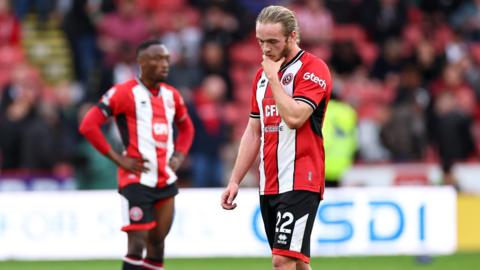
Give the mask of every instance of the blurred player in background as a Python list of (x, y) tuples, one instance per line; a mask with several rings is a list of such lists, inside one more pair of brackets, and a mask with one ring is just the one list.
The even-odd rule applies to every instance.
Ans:
[(274, 269), (310, 269), (310, 237), (318, 207), (324, 191), (324, 152), (322, 134), (322, 124), (332, 88), (332, 81), (328, 67), (323, 61), (311, 54), (302, 50), (298, 45), (300, 38), (297, 20), (291, 10), (280, 6), (270, 6), (263, 9), (256, 19), (256, 36), (263, 54), (262, 66), (258, 71), (253, 84), (250, 119), (240, 143), (238, 156), (228, 185), (221, 198), (221, 204), (224, 209), (230, 210), (236, 207), (234, 200), (238, 192), (239, 185), (260, 151), (260, 206), (267, 236), (273, 255), (272, 261)]
[(325, 187), (337, 187), (341, 186), (341, 180), (346, 171), (352, 166), (355, 156), (355, 152), (357, 148), (357, 114), (353, 107), (343, 101), (334, 93), (332, 93), (328, 108), (324, 120), (323, 133), (325, 153)]
[[(90, 109), (80, 125), (80, 131), (98, 151), (110, 158), (118, 167), (119, 192), (122, 196), (124, 204), (122, 205), (126, 222), (122, 228), (128, 235), (128, 250), (123, 262), (123, 269), (163, 269), (164, 253), (164, 240), (170, 229), (174, 213), (174, 197), (178, 192), (176, 184), (177, 177), (175, 173), (190, 148), (194, 134), (194, 128), (182, 98), (177, 90), (163, 81), (167, 78), (169, 67), (169, 52), (165, 46), (157, 41), (146, 41), (137, 48), (137, 62), (140, 68), (140, 74), (138, 78), (114, 86), (104, 94), (97, 106)], [(100, 129), (110, 116), (114, 116), (126, 150), (121, 154), (115, 152), (107, 142)], [(173, 131), (173, 122), (178, 127), (178, 135), (174, 144)], [(146, 257), (143, 259), (143, 253), (146, 248)]]

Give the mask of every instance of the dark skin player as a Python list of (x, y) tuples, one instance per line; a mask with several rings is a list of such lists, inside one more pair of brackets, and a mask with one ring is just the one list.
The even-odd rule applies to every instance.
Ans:
[[(127, 231), (128, 239), (128, 255), (141, 257), (145, 246), (147, 251), (146, 258), (163, 258), (164, 254), (164, 241), (172, 225), (174, 213), (174, 199), (172, 197), (165, 200), (160, 207), (155, 208), (155, 219), (158, 225), (149, 231), (141, 230)], [(167, 78), (169, 70), (169, 51), (164, 45), (158, 44), (153, 44), (139, 52), (137, 56), (137, 62), (141, 71), (139, 78), (142, 83), (149, 89), (158, 89), (160, 84)], [(141, 158), (134, 158), (122, 155), (110, 149), (107, 155), (114, 163), (121, 167), (134, 173), (148, 172), (148, 169), (145, 164), (148, 160)], [(169, 165), (175, 172), (184, 159), (184, 155), (176, 151), (169, 161)]]

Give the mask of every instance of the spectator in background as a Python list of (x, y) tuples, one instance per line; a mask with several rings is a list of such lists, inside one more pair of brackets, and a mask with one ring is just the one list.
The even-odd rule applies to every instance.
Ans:
[[(120, 0), (116, 2), (117, 4), (117, 10), (106, 14), (99, 19), (97, 26), (99, 48), (103, 55), (102, 82), (99, 89), (105, 89), (109, 88), (113, 81), (113, 68), (120, 60), (123, 53), (122, 49), (126, 46), (130, 48), (135, 48), (144, 40), (149, 37), (151, 33), (149, 24), (147, 18), (142, 14), (138, 10), (134, 0)], [(99, 94), (92, 96), (95, 98)]]
[(96, 20), (98, 20), (101, 13), (101, 3), (96, 1), (84, 0), (74, 0), (70, 8), (66, 14), (63, 23), (63, 28), (65, 32), (72, 50), (76, 74), (76, 79), (82, 83), (82, 86), (88, 89), (89, 83), (89, 79), (100, 62), (100, 54), (97, 45), (97, 31), (95, 26)]
[(0, 119), (0, 150), (2, 158), (1, 168), (5, 170), (20, 170), (24, 169), (30, 172), (40, 172), (48, 174), (53, 174), (59, 165), (68, 161), (71, 154), (71, 147), (72, 143), (68, 141), (68, 127), (63, 121), (57, 104), (42, 99), (43, 86), (38, 75), (30, 66), (20, 64), (15, 67), (12, 80), (2, 92)]
[(180, 52), (177, 61), (171, 67), (171, 71), (167, 80), (168, 84), (175, 85), (179, 89), (186, 100), (190, 100), (194, 88), (201, 84), (203, 73), (198, 64), (194, 64), (188, 61), (184, 52)]
[(384, 162), (390, 160), (390, 154), (388, 150), (384, 145), (381, 138), (381, 131), (383, 127), (391, 117), (391, 111), (388, 106), (382, 104), (378, 104), (370, 115), (364, 117), (359, 119), (358, 130), (358, 140), (359, 160), (366, 162)]
[(297, 2), (301, 5), (295, 6), (294, 10), (298, 19), (299, 26), (302, 30), (301, 36), (302, 40), (302, 44), (308, 48), (318, 46), (324, 44), (329, 46), (332, 39), (334, 22), (330, 11), (325, 6), (323, 0), (302, 0)]
[(204, 41), (214, 41), (219, 43), (228, 48), (232, 43), (240, 40), (250, 34), (254, 26), (252, 22), (254, 18), (251, 13), (244, 9), (243, 4), (238, 1), (233, 0), (208, 0), (206, 5), (203, 5), (203, 20)]
[(396, 97), (393, 104), (391, 116), (383, 126), (381, 130), (382, 141), (391, 154), (391, 160), (394, 162), (402, 162), (419, 161), (424, 159), (427, 142), (427, 135), (425, 113), (430, 100), (427, 90), (421, 87), (421, 78), (419, 73), (415, 66), (407, 66), (402, 70), (399, 87), (396, 90)]
[[(470, 45), (470, 50), (472, 57), (466, 57), (460, 61), (460, 66), (464, 75), (465, 80), (469, 85), (475, 91), (475, 95), (477, 100), (477, 104), (480, 104), (480, 44)], [(480, 120), (480, 106), (477, 106), (475, 119)]]
[(239, 22), (232, 13), (227, 12), (226, 7), (220, 3), (215, 3), (208, 5), (204, 12), (204, 23), (203, 27), (204, 33), (204, 39), (207, 41), (211, 41), (216, 42), (221, 45), (225, 47), (231, 44), (235, 39), (234, 35), (240, 26)]
[(419, 70), (423, 86), (425, 87), (430, 85), (430, 83), (440, 75), (442, 71), (442, 68), (445, 64), (445, 55), (443, 54), (437, 55), (431, 41), (424, 39), (419, 42), (415, 46), (413, 54), (408, 61), (410, 63), (416, 66)]
[(381, 81), (388, 79), (389, 77), (396, 76), (398, 77), (404, 63), (402, 55), (402, 50), (401, 41), (397, 39), (390, 39), (385, 42), (383, 47), (382, 52), (378, 57), (373, 66), (371, 71), (370, 76), (376, 79), (383, 80)]
[(480, 41), (480, 0), (472, 0), (467, 2), (466, 2), (459, 8), (455, 12), (451, 17), (451, 23), (454, 28), (455, 29), (463, 33), (463, 38), (472, 41)]
[(361, 17), (360, 22), (368, 32), (372, 40), (374, 40), (382, 44), (388, 39), (400, 36), (403, 28), (406, 23), (407, 15), (407, 1), (399, 0), (377, 0), (373, 1), (361, 1), (359, 13)]
[(350, 40), (345, 41), (340, 41), (333, 44), (333, 52), (330, 60), (330, 64), (337, 74), (344, 76), (349, 76), (354, 74), (362, 65), (362, 60), (359, 55), (354, 43)]
[(118, 62), (114, 64), (113, 71), (113, 80), (115, 84), (122, 83), (126, 81), (134, 79), (138, 73), (138, 67), (136, 61), (135, 48), (131, 46), (131, 44), (123, 42), (125, 43), (120, 44), (120, 49), (123, 53), (119, 57)]
[(173, 20), (172, 25), (172, 29), (162, 34), (161, 40), (168, 48), (172, 48), (172, 52), (171, 60), (173, 65), (177, 64), (180, 60), (185, 62), (186, 65), (190, 66), (197, 65), (200, 59), (200, 54), (201, 44), (204, 33), (198, 26), (198, 20), (199, 14), (191, 9), (187, 9), (185, 10), (181, 10), (171, 18)]
[(472, 135), (472, 119), (469, 115), (465, 113), (455, 99), (452, 93), (448, 92), (443, 92), (436, 98), (434, 106), (434, 113), (433, 136), (434, 142), (438, 150), (441, 162), (441, 166), (443, 173), (443, 180), (444, 184), (455, 186), (458, 190), (458, 183), (453, 174), (453, 167), (456, 162), (464, 160), (471, 156), (475, 150), (475, 146)]
[(223, 116), (222, 103), (226, 90), (226, 84), (220, 76), (216, 75), (210, 75), (204, 79), (201, 86), (195, 91), (192, 102), (189, 108), (196, 131), (194, 140), (191, 151), (192, 171), (192, 187), (218, 187), (223, 186), (223, 165), (221, 153), (227, 138), (227, 128)]
[(334, 21), (339, 24), (347, 24), (352, 23), (356, 21), (359, 13), (359, 5), (364, 1), (341, 0), (326, 0), (326, 6), (331, 12), (334, 18)]
[(226, 49), (220, 43), (213, 41), (208, 41), (203, 44), (202, 50), (201, 61), (201, 68), (202, 78), (212, 74), (220, 76), (225, 82), (227, 86), (227, 91), (224, 97), (229, 101), (233, 99), (233, 86), (231, 78), (229, 72), (229, 61)]
[(472, 132), (473, 116), (477, 106), (474, 91), (467, 85), (462, 76), (461, 70), (461, 66), (450, 64), (445, 67), (441, 78), (434, 83), (430, 89), (433, 100), (432, 106), (430, 108), (430, 117), (429, 130), (432, 130), (431, 138), (438, 151), (444, 175), (444, 184), (457, 185), (456, 181), (452, 173), (452, 168), (455, 162), (464, 160), (470, 156), (475, 151), (475, 145), (473, 141)]
[(11, 11), (10, 2), (9, 0), (0, 0), (0, 46), (19, 46), (20, 44), (21, 33), (20, 24), (18, 20)]
[(25, 154), (30, 153), (25, 148), (24, 139), (27, 134), (25, 132), (38, 116), (37, 109), (39, 99), (41, 92), (40, 85), (31, 68), (23, 63), (15, 67), (13, 73), (11, 82), (0, 92), (2, 95), (0, 107), (1, 108), (0, 119), (0, 147), (2, 159), (1, 168), (4, 170), (17, 170), (27, 167)]
[(332, 93), (331, 98), (329, 102), (328, 109), (325, 115), (324, 124), (322, 131), (324, 140), (325, 154), (325, 187), (338, 187), (342, 184), (340, 182), (343, 175), (352, 165), (354, 161), (357, 148), (357, 112), (348, 104), (338, 99), (336, 95)]

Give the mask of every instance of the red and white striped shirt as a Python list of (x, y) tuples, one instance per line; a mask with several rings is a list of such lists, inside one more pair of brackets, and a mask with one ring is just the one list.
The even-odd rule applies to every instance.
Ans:
[(114, 116), (126, 150), (126, 155), (135, 158), (144, 158), (148, 160), (147, 166), (149, 171), (138, 175), (119, 167), (118, 176), (120, 188), (132, 183), (140, 183), (147, 186), (160, 188), (173, 183), (178, 179), (175, 173), (167, 164), (174, 151), (173, 132), (173, 123), (183, 119), (188, 113), (182, 97), (174, 87), (164, 83), (160, 84), (158, 95), (154, 95), (142, 84), (136, 80), (130, 80), (124, 83), (117, 84), (105, 93), (98, 105), (107, 117)]
[(309, 119), (299, 129), (290, 129), (280, 116), (267, 79), (262, 69), (258, 70), (253, 86), (253, 93), (251, 101), (251, 118), (259, 118), (261, 123), (260, 170), (260, 195), (278, 194), (294, 190), (306, 190), (323, 194), (324, 186), (324, 163), (325, 159), (322, 134), (321, 130), (325, 113), (330, 96), (332, 87), (331, 75), (327, 66), (323, 61), (313, 55), (301, 50), (291, 61), (282, 67), (279, 73), (280, 81), (286, 93), (297, 101), (304, 102), (313, 108), (313, 112)]

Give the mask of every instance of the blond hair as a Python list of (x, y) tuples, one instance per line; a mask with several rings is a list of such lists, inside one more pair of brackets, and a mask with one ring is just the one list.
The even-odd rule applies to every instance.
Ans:
[(260, 23), (264, 24), (269, 23), (280, 23), (283, 29), (283, 33), (287, 38), (292, 32), (296, 32), (296, 42), (299, 43), (300, 41), (300, 34), (297, 20), (295, 16), (294, 12), (287, 8), (282, 6), (271, 5), (262, 9), (258, 16), (257, 15), (256, 23)]

